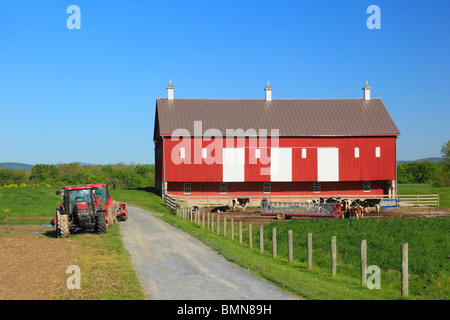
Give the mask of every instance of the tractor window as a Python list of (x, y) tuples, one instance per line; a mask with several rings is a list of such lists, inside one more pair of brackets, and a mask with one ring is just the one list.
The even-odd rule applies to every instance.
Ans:
[(107, 202), (108, 195), (107, 190), (108, 189), (104, 187), (100, 187), (98, 188), (94, 188), (94, 196), (97, 197), (101, 197), (102, 199), (102, 205), (105, 206)]
[(73, 190), (69, 191), (69, 207), (71, 212), (73, 211), (74, 207), (77, 202), (85, 202), (88, 204), (89, 210), (91, 213), (93, 210), (93, 204), (90, 190), (84, 189), (82, 190)]

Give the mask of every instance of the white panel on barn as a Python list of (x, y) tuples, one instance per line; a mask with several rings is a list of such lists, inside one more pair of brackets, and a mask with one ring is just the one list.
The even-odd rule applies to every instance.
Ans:
[(284, 182), (282, 181), (291, 182), (292, 180), (292, 148), (271, 148), (270, 167), (271, 181), (274, 182)]
[(339, 153), (338, 148), (317, 148), (318, 173), (318, 181), (339, 181)]
[(245, 148), (223, 148), (223, 182), (243, 182), (245, 178), (245, 170), (244, 172), (245, 164)]

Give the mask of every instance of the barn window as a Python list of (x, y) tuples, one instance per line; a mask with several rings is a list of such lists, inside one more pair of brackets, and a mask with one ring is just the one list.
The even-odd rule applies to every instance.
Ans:
[(375, 153), (376, 157), (380, 157), (380, 147), (376, 147), (375, 149)]
[(205, 159), (207, 158), (207, 150), (208, 149), (204, 148), (202, 150), (202, 158)]
[(371, 182), (369, 181), (364, 181), (363, 190), (365, 192), (370, 192), (371, 190)]
[(313, 185), (313, 191), (316, 192), (321, 192), (321, 186), (320, 182), (314, 182)]
[(184, 194), (191, 194), (191, 183), (184, 183)]
[(184, 159), (185, 157), (185, 148), (180, 148), (180, 158)]
[(359, 158), (359, 149), (360, 148), (356, 147), (354, 149), (354, 156), (355, 158)]
[(255, 158), (258, 159), (260, 158), (260, 149), (255, 149)]
[(270, 182), (265, 182), (263, 188), (264, 193), (270, 193), (271, 191), (271, 186)]
[(225, 183), (220, 183), (220, 194), (226, 194), (227, 192), (227, 184)]
[(306, 149), (302, 149), (301, 157), (304, 158), (308, 157), (307, 156), (307, 150)]

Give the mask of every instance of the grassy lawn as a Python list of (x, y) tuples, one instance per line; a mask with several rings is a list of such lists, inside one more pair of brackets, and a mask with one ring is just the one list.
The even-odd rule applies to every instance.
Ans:
[(155, 212), (168, 213), (170, 212), (168, 208), (165, 207), (164, 203), (160, 197), (152, 193), (149, 188), (142, 189), (144, 188), (135, 189), (132, 188), (128, 189), (110, 189), (110, 194), (115, 200), (124, 202), (129, 205), (134, 206), (140, 207), (149, 211)]
[[(0, 188), (0, 223), (6, 223), (5, 219), (9, 217), (20, 218), (29, 218), (46, 217), (50, 218), (45, 220), (47, 224), (50, 219), (55, 213), (56, 209), (62, 201), (60, 196), (55, 195), (57, 188), (39, 187), (13, 187), (11, 188)], [(18, 222), (13, 221), (8, 223), (23, 223), (24, 219), (18, 219)], [(42, 220), (34, 222), (41, 225)]]
[(398, 195), (406, 195), (429, 194), (439, 194), (440, 204), (439, 208), (446, 208), (450, 207), (450, 187), (434, 187), (430, 184), (398, 184)]

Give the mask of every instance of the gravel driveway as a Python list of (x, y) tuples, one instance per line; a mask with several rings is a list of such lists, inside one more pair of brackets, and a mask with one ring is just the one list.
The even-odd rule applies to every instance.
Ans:
[(120, 223), (120, 229), (125, 247), (131, 255), (131, 259), (136, 271), (148, 293), (150, 299), (157, 300), (281, 300), (296, 299), (295, 297), (283, 292), (277, 287), (256, 278), (247, 271), (228, 261), (217, 253), (196, 239), (155, 217), (156, 214), (139, 208), (127, 206), (129, 219), (125, 222)]

